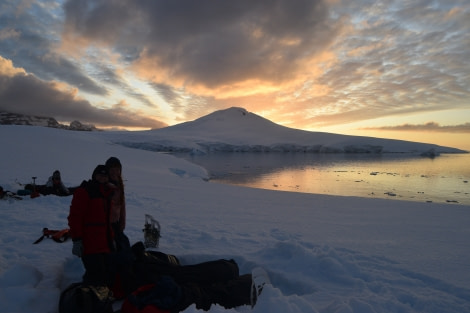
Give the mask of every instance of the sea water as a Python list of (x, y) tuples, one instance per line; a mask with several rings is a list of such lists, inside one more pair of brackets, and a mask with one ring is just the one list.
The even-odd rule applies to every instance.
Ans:
[(184, 156), (190, 161), (206, 168), (212, 181), (229, 184), (257, 188), (306, 193), (393, 199), (402, 200), (470, 205), (470, 154), (444, 154), (434, 158), (423, 157), (418, 155), (400, 154), (323, 154), (301, 153), (212, 153), (207, 155)]

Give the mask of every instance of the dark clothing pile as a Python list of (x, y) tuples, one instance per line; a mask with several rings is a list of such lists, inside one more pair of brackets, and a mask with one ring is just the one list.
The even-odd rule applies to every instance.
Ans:
[(181, 312), (194, 303), (199, 310), (209, 310), (212, 304), (218, 304), (227, 309), (250, 304), (250, 296), (252, 280), (251, 274), (240, 275), (237, 263), (233, 260), (222, 259), (189, 265), (181, 265), (177, 257), (160, 252), (145, 250), (143, 243), (138, 241), (131, 249), (119, 250), (113, 253), (83, 255), (82, 260), (86, 268), (82, 285), (110, 289), (114, 299), (123, 299), (124, 301), (121, 312), (138, 312), (148, 305), (157, 307), (156, 312)]
[[(223, 259), (211, 261), (190, 265), (181, 265), (167, 260), (169, 256), (160, 252), (150, 251), (143, 250), (143, 244), (139, 242), (132, 247), (136, 259), (133, 265), (133, 269), (137, 286), (144, 286), (150, 284), (156, 284), (161, 280), (171, 278), (181, 291), (181, 297), (175, 306), (169, 309), (172, 311), (182, 311), (192, 304), (196, 304), (196, 309), (209, 310), (212, 304), (218, 304), (227, 309), (243, 305), (250, 305), (250, 293), (252, 281), (251, 274), (240, 275), (237, 263), (233, 260), (227, 260)], [(175, 258), (173, 255), (169, 258)]]

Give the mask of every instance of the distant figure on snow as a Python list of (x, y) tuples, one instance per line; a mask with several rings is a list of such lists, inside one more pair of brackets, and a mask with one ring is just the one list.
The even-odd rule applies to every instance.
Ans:
[(55, 170), (52, 176), (50, 176), (48, 180), (41, 193), (45, 195), (54, 194), (54, 195), (63, 196), (69, 196), (70, 192), (68, 188), (63, 184), (59, 170)]
[(5, 191), (1, 185), (0, 187), (0, 199), (4, 200), (13, 199), (18, 200), (20, 200), (23, 199), (14, 193), (9, 191)]

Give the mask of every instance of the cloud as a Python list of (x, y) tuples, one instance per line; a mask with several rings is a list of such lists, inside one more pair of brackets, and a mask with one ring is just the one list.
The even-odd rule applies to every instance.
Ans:
[(435, 122), (427, 122), (429, 123), (415, 125), (411, 124), (406, 124), (394, 126), (371, 127), (365, 128), (360, 128), (363, 130), (375, 130), (398, 131), (416, 131), (423, 132), (421, 131), (432, 132), (439, 132), (462, 133), (470, 133), (470, 123), (466, 123), (459, 125), (454, 125), (442, 126)]
[(119, 125), (123, 127), (160, 128), (168, 125), (157, 120), (147, 117), (145, 114), (130, 108), (125, 101), (121, 101), (110, 108), (98, 108), (91, 105), (88, 101), (77, 96), (77, 90), (73, 89), (62, 83), (51, 81), (44, 81), (31, 74), (26, 73), (23, 69), (14, 68), (11, 61), (0, 57), (0, 109), (6, 111), (31, 115), (50, 116), (62, 120), (70, 121), (75, 120), (80, 120), (81, 122), (94, 124), (101, 127)]
[[(108, 94), (107, 89), (92, 79), (84, 72), (77, 61), (62, 54), (56, 51), (57, 47), (57, 39), (55, 37), (62, 24), (60, 20), (56, 15), (51, 4), (34, 5), (32, 2), (22, 2), (19, 4), (14, 2), (2, 4), (0, 15), (0, 56), (6, 58), (15, 60), (15, 65), (27, 69), (28, 73), (32, 73), (39, 78), (46, 80), (58, 80), (80, 88), (80, 90), (96, 95), (104, 96)], [(33, 13), (29, 13), (27, 8), (34, 9)]]
[(155, 82), (190, 88), (200, 92), (208, 89), (215, 89), (232, 84), (239, 84), (244, 81), (274, 83), (278, 84), (291, 79), (318, 53), (324, 50), (330, 43), (336, 31), (336, 27), (329, 18), (325, 2), (318, 0), (274, 0), (252, 1), (248, 0), (232, 1), (200, 1), (182, 0), (130, 1), (126, 2), (69, 0), (64, 6), (66, 15), (64, 39), (78, 37), (90, 44), (95, 43), (111, 45), (131, 60), (135, 70), (141, 75)]
[(18, 38), (20, 34), (17, 30), (13, 29), (9, 28), (11, 29), (0, 29), (0, 41), (3, 40), (11, 38)]
[[(174, 0), (136, 1), (129, 2), (68, 0), (64, 6), (65, 14), (64, 43), (73, 40), (82, 48), (94, 45), (110, 46), (122, 56), (137, 75), (157, 85), (166, 86), (164, 95), (184, 93), (200, 100), (200, 106), (193, 104), (188, 112), (203, 112), (210, 104), (214, 110), (223, 103), (262, 97), (273, 101), (262, 103), (245, 102), (237, 104), (252, 110), (257, 107), (272, 114), (287, 114), (292, 123), (304, 127), (312, 127), (327, 123), (340, 123), (352, 118), (357, 120), (411, 112), (423, 112), (442, 109), (451, 103), (456, 109), (468, 106), (469, 89), (466, 83), (468, 63), (464, 50), (468, 52), (470, 12), (456, 2), (442, 5), (420, 1), (404, 3), (397, 6), (363, 0), (351, 2), (311, 0), (209, 1)], [(173, 97), (173, 107), (180, 111), (185, 102)], [(303, 88), (308, 83), (311, 89)]]
[(470, 9), (459, 0), (442, 2), (418, 0), (405, 2), (360, 0), (354, 1), (320, 0), (240, 0), (236, 1), (188, 0), (118, 1), (95, 0), (35, 1), (13, 0), (0, 4), (0, 56), (14, 61), (15, 66), (45, 82), (61, 82), (76, 90), (94, 106), (111, 101), (128, 109), (135, 104), (155, 112), (161, 104), (173, 122), (189, 120), (228, 106), (241, 106), (287, 126), (309, 129), (383, 117), (430, 112), (438, 110), (467, 108), (470, 91), (468, 84), (470, 40)]
[(344, 18), (342, 32), (335, 39), (330, 49), (338, 58), (324, 72), (313, 80), (310, 88), (305, 90), (299, 88), (296, 93), (287, 94), (288, 103), (280, 107), (279, 115), (286, 116), (291, 112), (289, 118), (294, 126), (312, 129), (321, 126), (349, 123), (393, 115), (404, 115), (410, 113), (420, 113), (452, 109), (467, 109), (469, 104), (470, 90), (468, 83), (469, 67), (467, 52), (470, 48), (470, 10), (458, 2), (451, 2), (445, 5), (423, 1), (405, 2), (392, 7), (386, 2), (350, 1), (329, 9)]
[(103, 61), (97, 60), (93, 62), (94, 66), (94, 72), (89, 75), (91, 75), (104, 84), (108, 85), (114, 89), (118, 90), (129, 97), (137, 100), (141, 103), (150, 108), (155, 108), (156, 106), (146, 95), (142, 93), (137, 91), (127, 83), (124, 77), (122, 71), (115, 66), (111, 64), (105, 64)]

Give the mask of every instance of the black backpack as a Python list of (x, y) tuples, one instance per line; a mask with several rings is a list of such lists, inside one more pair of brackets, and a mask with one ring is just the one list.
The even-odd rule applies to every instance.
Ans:
[(61, 292), (59, 303), (59, 313), (113, 313), (112, 303), (113, 301), (112, 293), (107, 286), (96, 286), (86, 285), (82, 283), (73, 283)]

